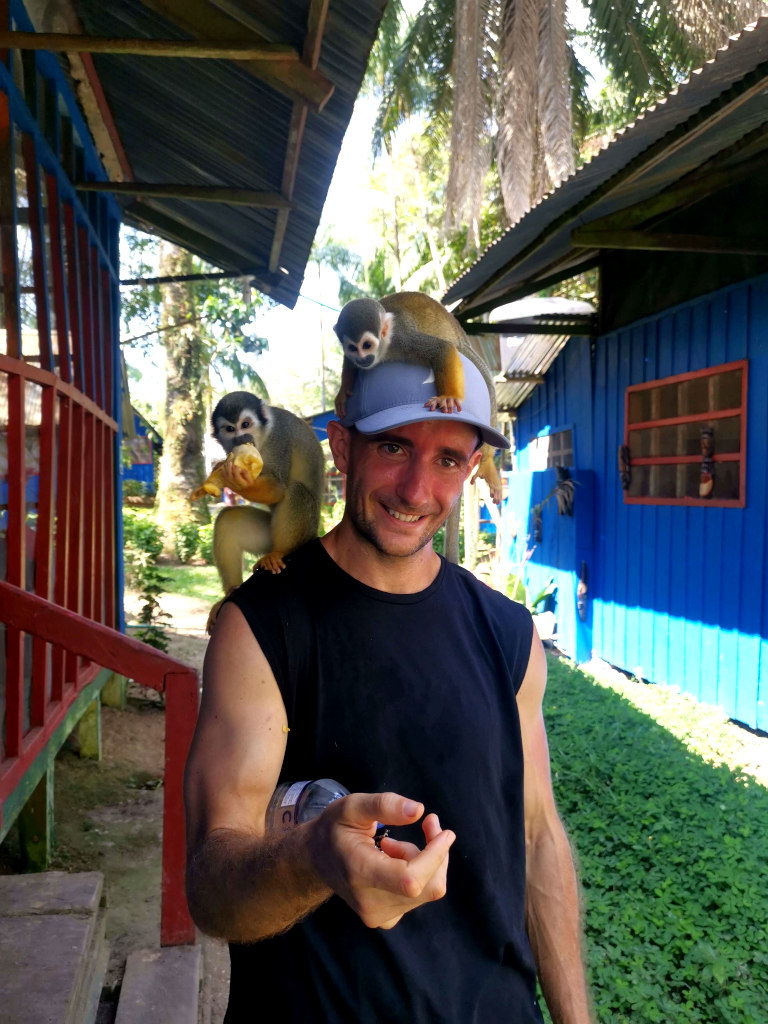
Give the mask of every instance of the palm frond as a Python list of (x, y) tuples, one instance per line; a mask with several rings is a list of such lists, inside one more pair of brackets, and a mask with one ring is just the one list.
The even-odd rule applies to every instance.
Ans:
[(483, 72), (486, 61), (487, 41), (485, 27), (487, 22), (488, 0), (456, 0), (455, 44), (452, 67), (453, 87), (453, 114), (451, 130), (451, 162), (446, 194), (446, 226), (451, 231), (465, 222), (476, 245), (479, 240), (479, 221), (485, 177), (490, 164), (490, 149), (485, 129), (490, 115), (489, 100)]
[(501, 105), (497, 143), (497, 160), (501, 187), (506, 214), (510, 224), (516, 223), (530, 207), (536, 140), (538, 26), (539, 21), (537, 0), (506, 0), (502, 12), (500, 45), (501, 85)]
[(574, 166), (567, 35), (565, 12), (565, 0), (554, 0), (541, 5), (539, 28), (539, 64), (538, 117), (541, 133), (542, 157), (548, 173), (550, 185), (555, 186), (573, 172)]

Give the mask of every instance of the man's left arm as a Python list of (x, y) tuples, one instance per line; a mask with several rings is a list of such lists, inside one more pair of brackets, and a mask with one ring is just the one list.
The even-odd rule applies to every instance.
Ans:
[(517, 697), (523, 746), (526, 856), (526, 924), (543, 993), (554, 1024), (591, 1024), (592, 1020), (583, 959), (579, 889), (569, 843), (555, 805), (552, 787), (548, 746), (542, 711), (547, 672), (546, 655), (534, 628), (528, 667)]

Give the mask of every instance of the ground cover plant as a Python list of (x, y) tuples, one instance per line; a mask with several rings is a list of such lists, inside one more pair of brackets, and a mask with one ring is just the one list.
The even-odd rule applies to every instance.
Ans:
[(734, 727), (716, 713), (669, 689), (621, 681), (611, 688), (561, 660), (551, 660), (545, 707), (556, 799), (577, 852), (584, 897), (588, 962), (597, 1020), (602, 1024), (765, 1024), (768, 1017), (768, 951), (765, 932), (768, 919), (768, 789), (744, 772), (717, 761), (732, 760)]

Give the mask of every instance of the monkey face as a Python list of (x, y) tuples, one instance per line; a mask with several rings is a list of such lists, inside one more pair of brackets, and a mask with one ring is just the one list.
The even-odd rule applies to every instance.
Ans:
[(370, 331), (364, 331), (357, 340), (347, 335), (342, 340), (342, 346), (345, 357), (350, 360), (357, 369), (370, 369), (380, 361), (381, 353), (381, 346), (380, 339)]
[(245, 392), (237, 392), (226, 396), (218, 403), (212, 414), (213, 435), (219, 442), (227, 455), (237, 445), (247, 443), (256, 444), (256, 437), (261, 434), (266, 421), (263, 404), (259, 399)]

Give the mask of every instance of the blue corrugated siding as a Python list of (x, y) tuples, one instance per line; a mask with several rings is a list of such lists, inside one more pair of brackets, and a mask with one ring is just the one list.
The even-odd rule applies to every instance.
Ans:
[[(522, 449), (543, 427), (573, 426), (576, 467), (594, 470), (595, 551), (590, 573), (592, 644), (595, 655), (652, 681), (676, 685), (706, 702), (720, 705), (730, 717), (767, 730), (768, 646), (766, 472), (768, 369), (768, 276), (724, 291), (596, 340), (593, 367), (587, 343), (574, 338), (554, 364), (545, 382), (519, 411), (516, 442)], [(749, 358), (747, 496), (746, 509), (624, 505), (617, 469), (617, 450), (623, 439), (624, 397), (627, 386), (744, 358)], [(565, 635), (570, 625), (562, 623), (565, 648), (575, 649), (577, 637)]]

